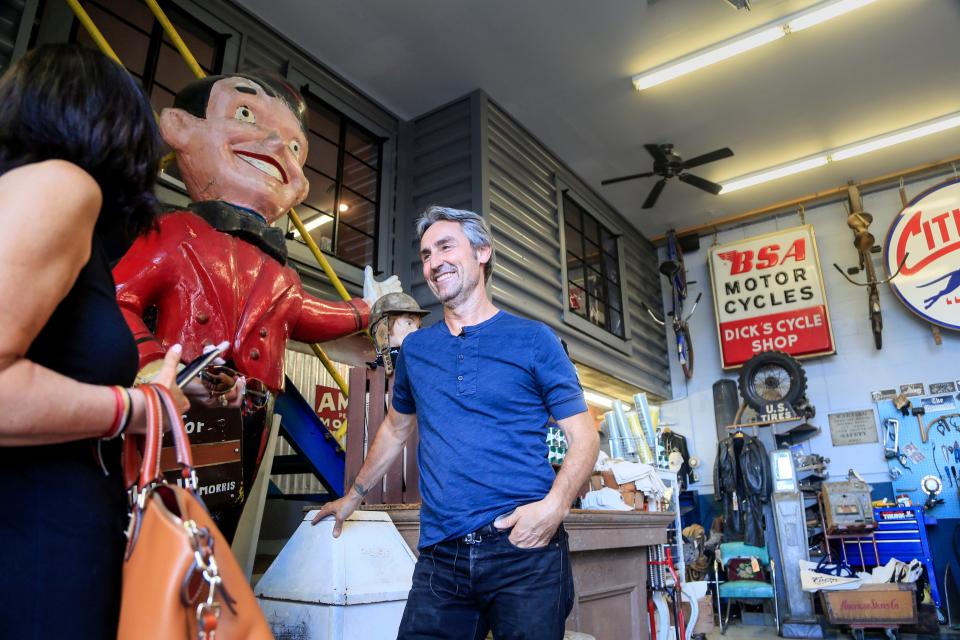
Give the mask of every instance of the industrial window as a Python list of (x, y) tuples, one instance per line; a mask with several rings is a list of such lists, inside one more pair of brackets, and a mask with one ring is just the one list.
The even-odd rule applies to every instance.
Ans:
[[(378, 216), (380, 195), (380, 177), (382, 166), (382, 140), (305, 90), (309, 111), (308, 156), (304, 170), (310, 185), (310, 194), (297, 211), (310, 235), (322, 250), (356, 266), (376, 265)], [(293, 239), (303, 242), (291, 222), (288, 229)]]
[[(87, 0), (82, 4), (130, 73), (136, 77), (150, 98), (156, 112), (172, 106), (176, 92), (195, 79), (193, 74), (165, 34), (162, 27), (142, 0)], [(209, 74), (219, 74), (222, 68), (225, 37), (182, 12), (170, 3), (160, 3), (165, 12), (204, 71)], [(72, 40), (93, 48), (97, 48), (84, 28), (74, 19)]]
[(564, 194), (563, 206), (566, 253), (566, 271), (568, 283), (568, 310), (620, 338), (624, 338), (623, 310), (617, 236), (612, 233), (573, 199), (568, 194)]

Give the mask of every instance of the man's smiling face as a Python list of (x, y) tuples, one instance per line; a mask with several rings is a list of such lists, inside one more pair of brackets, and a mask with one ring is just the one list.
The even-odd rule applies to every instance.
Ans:
[(424, 277), (429, 287), (440, 302), (449, 307), (455, 307), (468, 298), (478, 288), (484, 286), (483, 265), (490, 259), (490, 247), (480, 247), (477, 251), (472, 247), (459, 222), (443, 220), (432, 224), (423, 234), (420, 244), (420, 252)]
[(211, 89), (205, 118), (198, 118), (180, 109), (165, 109), (161, 117), (161, 130), (164, 140), (177, 152), (177, 162), (189, 194), (194, 201), (221, 200), (256, 211), (271, 223), (306, 198), (309, 186), (302, 168), (307, 156), (307, 141), (298, 119), (282, 100), (268, 95), (260, 85), (247, 78), (229, 77), (216, 82)]

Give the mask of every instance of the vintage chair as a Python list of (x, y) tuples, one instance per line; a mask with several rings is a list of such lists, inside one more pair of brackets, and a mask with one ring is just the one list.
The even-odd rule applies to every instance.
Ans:
[[(759, 547), (748, 545), (742, 542), (728, 542), (720, 545), (714, 564), (714, 589), (717, 601), (717, 615), (721, 630), (721, 634), (725, 634), (728, 627), (731, 603), (735, 600), (753, 604), (762, 603), (768, 600), (773, 600), (773, 612), (778, 634), (780, 630), (780, 624), (776, 590), (775, 567), (766, 547)], [(726, 616), (722, 616), (721, 599), (726, 599)], [(756, 573), (753, 569), (753, 558), (761, 571)], [(740, 577), (735, 580), (729, 576)], [(768, 575), (762, 575), (765, 570)]]

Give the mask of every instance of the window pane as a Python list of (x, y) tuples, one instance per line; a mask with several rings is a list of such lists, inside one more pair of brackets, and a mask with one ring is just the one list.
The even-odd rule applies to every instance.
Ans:
[(605, 281), (600, 273), (592, 269), (587, 269), (587, 274), (586, 274), (588, 286), (587, 285), (588, 292), (591, 297), (595, 297), (602, 301), (606, 301)]
[(308, 143), (308, 156), (306, 165), (312, 169), (324, 173), (329, 177), (335, 179), (337, 172), (337, 167), (338, 147), (331, 143), (315, 135), (310, 135)]
[(563, 208), (564, 206), (564, 217), (565, 223), (570, 225), (576, 229), (582, 229), (581, 210), (579, 206), (570, 198), (564, 194)]
[[(90, 4), (86, 7), (91, 18), (101, 31), (126, 67), (141, 77), (145, 67), (149, 39), (147, 35), (124, 23), (94, 4)], [(95, 44), (82, 26), (77, 26), (77, 42), (90, 48), (97, 49)]]
[(584, 269), (581, 262), (578, 261), (572, 264), (568, 263), (567, 275), (569, 281), (581, 288), (585, 288), (584, 275)]
[(335, 144), (339, 144), (341, 115), (340, 114), (315, 100), (310, 100), (309, 107), (309, 126), (311, 133), (322, 136)]
[(591, 241), (595, 244), (599, 246), (600, 242), (600, 228), (596, 221), (590, 215), (583, 215), (583, 233), (586, 239)]
[(568, 287), (569, 291), (569, 302), (568, 300), (569, 309), (581, 316), (586, 316), (586, 296), (584, 290), (571, 282)]
[[(318, 214), (307, 208), (301, 207), (298, 211), (310, 235), (320, 248), (324, 252), (332, 253), (332, 235), (334, 226), (332, 223), (333, 217), (325, 214)], [(294, 234), (294, 238), (299, 241), (303, 242), (292, 223), (289, 228)]]
[(583, 255), (583, 250), (582, 237), (579, 231), (568, 225), (565, 225), (564, 229), (565, 233), (565, 242), (567, 251), (582, 259)]
[(346, 130), (345, 141), (346, 150), (375, 169), (377, 168), (379, 157), (379, 141), (374, 137), (352, 125), (348, 125)]
[(307, 198), (305, 199), (304, 204), (309, 206), (316, 210), (332, 214), (334, 210), (335, 192), (335, 181), (305, 166), (304, 172), (310, 184), (310, 190)]
[(365, 233), (373, 235), (375, 231), (376, 215), (376, 205), (346, 189), (343, 189), (340, 202), (340, 220)]
[(601, 255), (599, 245), (593, 243), (586, 239), (585, 240), (585, 248), (584, 261), (590, 266), (599, 270), (601, 269), (600, 257)]
[(173, 106), (175, 97), (173, 93), (158, 85), (154, 85), (150, 97), (151, 104), (154, 110), (158, 113), (163, 109)]
[(164, 44), (160, 48), (154, 80), (167, 89), (175, 93), (195, 80), (195, 76), (180, 56), (178, 52), (169, 45)]
[(624, 333), (623, 329), (622, 316), (619, 312), (609, 308), (608, 313), (608, 319), (609, 323), (607, 328), (612, 333), (620, 337), (623, 337)]
[(373, 263), (374, 245), (373, 238), (356, 230), (345, 224), (341, 223), (338, 229), (338, 245), (337, 256), (346, 261), (358, 266), (364, 266)]
[(94, 15), (94, 10), (105, 8), (121, 17), (133, 27), (142, 31), (145, 35), (150, 33), (155, 19), (146, 4), (140, 0), (112, 0), (108, 2), (104, 0), (83, 2), (88, 12), (97, 25), (101, 26)]
[(617, 238), (604, 228), (602, 228), (601, 238), (602, 242), (602, 247), (604, 251), (614, 256), (617, 256)]
[(349, 154), (344, 155), (343, 175), (344, 185), (370, 200), (375, 201), (377, 196), (377, 173), (367, 165)]
[(612, 256), (607, 253), (603, 253), (603, 265), (607, 277), (615, 283), (619, 283), (619, 266), (618, 261), (615, 256)]
[(607, 283), (608, 305), (613, 308), (618, 309), (622, 309), (624, 305), (622, 305), (619, 285), (608, 280)]
[[(176, 19), (173, 14), (169, 15), (177, 31), (200, 66), (209, 74), (220, 72), (213, 68), (217, 55), (217, 39), (213, 31), (207, 31), (194, 24), (189, 20)], [(169, 48), (175, 50), (169, 38), (164, 34), (163, 44), (162, 48)], [(186, 68), (186, 62), (181, 60), (181, 64)]]
[(604, 304), (590, 296), (589, 301), (589, 320), (600, 327), (606, 328), (606, 310)]

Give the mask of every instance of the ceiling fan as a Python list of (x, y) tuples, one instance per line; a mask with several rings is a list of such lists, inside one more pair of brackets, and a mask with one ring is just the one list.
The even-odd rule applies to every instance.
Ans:
[(655, 175), (662, 177), (653, 187), (643, 204), (641, 208), (648, 209), (653, 207), (669, 179), (676, 177), (680, 180), (698, 188), (716, 195), (722, 190), (721, 185), (692, 174), (683, 172), (688, 169), (733, 156), (733, 151), (728, 148), (721, 148), (685, 161), (676, 153), (672, 144), (645, 144), (644, 148), (650, 153), (654, 160), (653, 171), (622, 176), (601, 181), (601, 186)]

